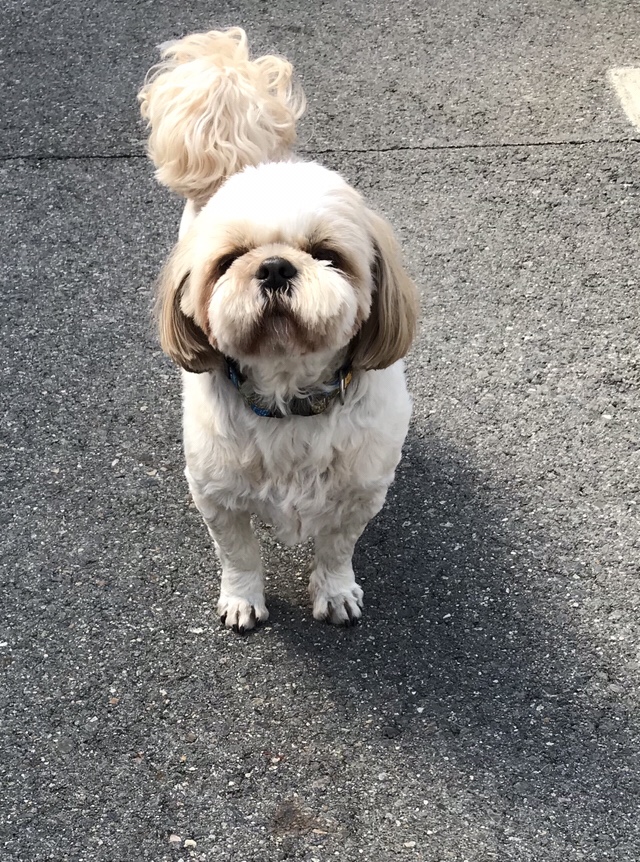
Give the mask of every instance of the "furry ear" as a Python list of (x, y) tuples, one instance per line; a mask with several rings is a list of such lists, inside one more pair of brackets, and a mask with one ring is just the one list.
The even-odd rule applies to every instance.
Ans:
[(155, 309), (161, 346), (166, 354), (177, 364), (189, 372), (198, 373), (212, 370), (218, 366), (221, 360), (221, 354), (209, 342), (205, 333), (194, 318), (195, 305), (189, 295), (191, 274), (189, 267), (190, 259), (190, 238), (188, 234), (184, 239), (180, 240), (161, 272), (158, 280)]
[(352, 361), (354, 367), (369, 370), (386, 368), (405, 356), (415, 335), (419, 305), (416, 287), (402, 266), (400, 251), (391, 227), (386, 220), (373, 212), (368, 210), (369, 228), (375, 250), (373, 269), (374, 290), (370, 314), (354, 341)]
[(227, 30), (194, 34), (163, 46), (161, 62), (150, 71), (138, 95), (142, 116), (147, 120), (151, 130), (148, 145), (148, 152), (157, 169), (156, 175), (159, 181), (181, 195), (202, 204), (211, 197), (223, 180), (247, 166), (285, 158), (290, 154), (296, 136), (295, 125), (305, 108), (304, 94), (292, 85), (293, 67), (284, 59), (269, 55), (250, 61), (246, 34), (240, 27)]

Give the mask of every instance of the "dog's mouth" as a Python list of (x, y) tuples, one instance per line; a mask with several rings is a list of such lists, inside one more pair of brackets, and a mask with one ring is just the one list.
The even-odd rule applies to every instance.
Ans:
[(291, 299), (293, 289), (291, 285), (287, 285), (285, 289), (276, 293), (267, 294), (263, 296), (263, 317), (267, 318), (273, 316), (292, 316)]
[(279, 297), (265, 301), (259, 317), (238, 346), (247, 355), (269, 355), (306, 354), (320, 348), (322, 334), (300, 320), (287, 297)]
[(280, 336), (284, 340), (290, 339), (291, 335), (300, 328), (300, 324), (291, 304), (291, 291), (287, 292), (283, 292), (271, 295), (265, 297), (262, 306), (259, 325), (261, 330), (274, 336)]
[(273, 349), (278, 347), (285, 348), (298, 339), (300, 326), (289, 305), (280, 299), (275, 301), (270, 301), (264, 308), (258, 334), (258, 340), (262, 341)]

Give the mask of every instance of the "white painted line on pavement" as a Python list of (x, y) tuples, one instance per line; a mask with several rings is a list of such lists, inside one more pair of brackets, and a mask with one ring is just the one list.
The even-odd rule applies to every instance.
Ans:
[(617, 94), (621, 104), (631, 123), (640, 131), (640, 67), (621, 67), (608, 70), (608, 76)]

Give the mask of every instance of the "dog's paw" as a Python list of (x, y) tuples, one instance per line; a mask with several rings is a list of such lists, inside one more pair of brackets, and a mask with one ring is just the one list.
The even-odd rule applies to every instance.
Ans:
[(242, 634), (252, 629), (259, 623), (268, 619), (269, 614), (262, 596), (245, 598), (241, 596), (221, 594), (217, 608), (222, 623), (227, 627), (238, 633)]
[(335, 592), (331, 592), (312, 586), (310, 589), (313, 600), (313, 615), (315, 619), (325, 621), (335, 625), (350, 626), (357, 625), (362, 615), (363, 591), (355, 582), (347, 587)]

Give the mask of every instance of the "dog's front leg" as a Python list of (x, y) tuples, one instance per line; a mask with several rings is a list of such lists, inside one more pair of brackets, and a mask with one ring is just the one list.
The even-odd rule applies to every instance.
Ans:
[(250, 523), (249, 513), (220, 509), (213, 514), (210, 510), (203, 518), (213, 539), (222, 568), (220, 596), (217, 609), (223, 623), (228, 627), (242, 633), (268, 618), (269, 614), (265, 603), (264, 586), (259, 545)]
[(249, 512), (230, 510), (217, 505), (199, 493), (194, 483), (190, 481), (193, 499), (213, 539), (222, 569), (220, 596), (217, 609), (223, 624), (241, 633), (253, 628), (258, 622), (266, 620), (269, 615), (265, 602), (264, 586), (259, 544), (251, 525)]
[(386, 486), (383, 491), (353, 503), (348, 512), (343, 507), (340, 520), (336, 522), (331, 530), (322, 531), (315, 537), (315, 565), (310, 577), (309, 592), (313, 602), (313, 616), (317, 619), (340, 625), (356, 625), (362, 614), (363, 591), (356, 582), (352, 562), (355, 545), (369, 521), (382, 507), (386, 493)]

